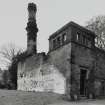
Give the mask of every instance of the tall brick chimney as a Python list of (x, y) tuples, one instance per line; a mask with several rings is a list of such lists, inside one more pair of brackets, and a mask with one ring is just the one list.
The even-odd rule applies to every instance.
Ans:
[(36, 54), (37, 52), (37, 34), (38, 30), (36, 22), (36, 10), (37, 12), (36, 4), (32, 3), (29, 3), (28, 6), (28, 21), (26, 29), (27, 33), (27, 50), (28, 54)]

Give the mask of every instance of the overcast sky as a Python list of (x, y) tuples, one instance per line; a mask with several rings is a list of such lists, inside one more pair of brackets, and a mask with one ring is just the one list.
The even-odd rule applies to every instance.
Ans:
[(39, 30), (38, 35), (38, 51), (48, 51), (48, 41), (49, 35), (50, 35), (58, 29), (62, 27), (64, 25), (72, 20), (73, 21), (81, 25), (86, 25), (84, 24), (94, 16), (101, 15), (105, 15), (105, 0), (0, 0), (0, 46), (4, 45), (8, 43), (14, 43), (18, 46), (26, 48), (26, 38), (27, 40), (26, 34), (27, 34), (25, 29), (27, 22), (28, 18), (27, 7), (29, 2), (33, 2), (37, 4), (38, 11), (37, 12), (37, 22)]

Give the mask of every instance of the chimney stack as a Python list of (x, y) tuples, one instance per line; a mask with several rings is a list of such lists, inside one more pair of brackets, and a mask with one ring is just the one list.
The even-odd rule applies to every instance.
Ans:
[(26, 29), (27, 33), (27, 50), (28, 54), (36, 54), (37, 52), (37, 34), (38, 30), (36, 22), (36, 15), (37, 9), (36, 4), (32, 3), (29, 3), (28, 6), (28, 21)]

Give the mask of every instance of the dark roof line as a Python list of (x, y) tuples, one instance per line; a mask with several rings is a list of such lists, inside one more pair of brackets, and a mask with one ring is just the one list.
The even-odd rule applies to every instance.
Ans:
[(96, 37), (95, 33), (89, 30), (84, 27), (79, 25), (76, 23), (72, 21), (71, 21), (65, 25), (55, 32), (51, 35), (50, 35), (49, 39), (56, 36), (58, 34), (70, 26), (73, 26), (78, 28), (88, 33), (89, 34), (94, 35), (92, 36)]

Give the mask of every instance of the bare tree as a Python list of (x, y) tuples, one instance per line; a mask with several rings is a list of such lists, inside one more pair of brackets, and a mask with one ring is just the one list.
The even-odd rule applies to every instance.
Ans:
[(23, 49), (18, 47), (14, 44), (13, 43), (9, 43), (9, 44), (2, 46), (0, 50), (0, 61), (2, 64), (3, 65), (7, 68), (8, 67), (11, 65), (13, 59), (16, 55), (21, 53), (22, 51), (23, 53)]
[(17, 73), (18, 61), (18, 57), (22, 57), (20, 56), (23, 52), (23, 49), (22, 49), (18, 47), (14, 44), (10, 43), (10, 44), (2, 46), (2, 47), (0, 51), (0, 59), (1, 63), (5, 63), (3, 64), (8, 71), (5, 71), (3, 75), (4, 82), (6, 87), (10, 89), (11, 88), (12, 89), (16, 89), (17, 87)]
[(105, 50), (105, 16), (98, 16), (93, 18), (87, 22), (86, 28), (94, 32), (95, 32), (96, 36), (95, 43), (96, 41), (96, 46)]

